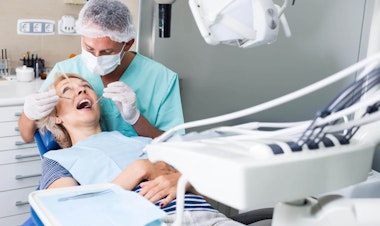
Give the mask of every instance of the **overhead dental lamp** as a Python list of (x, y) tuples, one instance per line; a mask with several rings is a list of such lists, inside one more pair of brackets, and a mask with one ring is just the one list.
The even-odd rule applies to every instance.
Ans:
[(285, 0), (282, 8), (274, 4), (272, 0), (189, 0), (189, 4), (194, 18), (202, 36), (208, 44), (214, 45), (221, 44), (226, 44), (238, 46), (244, 48), (273, 43), (277, 39), (280, 23), (281, 22), (284, 28), (286, 36), (290, 36), (290, 30), (283, 12), (288, 3)]

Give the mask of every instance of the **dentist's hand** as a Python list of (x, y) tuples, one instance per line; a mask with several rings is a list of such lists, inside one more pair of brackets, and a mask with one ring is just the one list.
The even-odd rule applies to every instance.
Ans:
[(118, 108), (124, 120), (132, 125), (134, 125), (137, 121), (140, 115), (139, 111), (136, 107), (136, 95), (134, 91), (128, 86), (125, 83), (118, 81), (108, 84), (108, 85), (104, 90), (103, 96), (106, 98), (109, 98), (113, 100)]
[(45, 92), (40, 93), (32, 94), (26, 97), (25, 100), (23, 109), (25, 116), (31, 120), (38, 120), (50, 114), (57, 102), (59, 98), (56, 94), (56, 92), (53, 88), (52, 90)]

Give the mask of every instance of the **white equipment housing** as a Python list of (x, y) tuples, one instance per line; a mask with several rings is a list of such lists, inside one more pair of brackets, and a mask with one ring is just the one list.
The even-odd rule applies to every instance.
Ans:
[[(361, 203), (371, 203), (370, 206), (380, 206), (380, 199), (374, 199), (370, 201), (344, 201), (326, 198), (327, 202), (310, 201), (309, 196), (315, 196), (349, 186), (366, 180), (371, 169), (373, 154), (380, 141), (380, 135), (376, 132), (380, 122), (380, 111), (371, 112), (367, 117), (352, 117), (350, 121), (345, 121), (335, 124), (338, 118), (347, 118), (354, 113), (367, 111), (372, 106), (379, 106), (380, 96), (376, 84), (372, 90), (356, 103), (324, 117), (312, 121), (290, 123), (286, 126), (278, 125), (280, 129), (272, 131), (258, 131), (259, 123), (254, 123), (251, 129), (242, 128), (246, 126), (214, 128), (213, 132), (220, 133), (231, 133), (226, 136), (205, 138), (193, 136), (187, 137), (175, 136), (169, 139), (176, 130), (186, 128), (205, 125), (207, 122), (214, 123), (240, 116), (261, 111), (292, 99), (299, 95), (308, 93), (300, 90), (272, 101), (251, 108), (243, 110), (243, 114), (236, 113), (188, 123), (176, 127), (157, 138), (145, 148), (151, 161), (164, 161), (172, 165), (183, 174), (178, 186), (177, 199), (179, 214), (184, 206), (179, 206), (183, 197), (185, 184), (189, 182), (201, 193), (213, 199), (240, 210), (245, 210), (272, 203), (281, 202), (275, 207), (273, 226), (292, 225), (322, 225), (336, 225), (341, 223), (341, 210), (350, 214), (348, 218), (352, 225), (371, 225), (380, 223), (380, 216), (374, 215), (364, 218), (358, 214), (369, 208)], [(360, 69), (367, 69), (380, 62), (380, 53), (373, 56), (304, 89), (311, 91), (335, 81), (339, 78), (343, 78)], [(313, 136), (315, 131), (321, 129), (321, 134), (330, 141), (319, 144), (317, 148), (306, 145), (301, 146), (301, 150), (294, 149), (289, 145), (289, 141), (293, 141), (303, 133), (308, 130), (313, 122), (316, 129), (309, 131), (306, 136)], [(347, 142), (333, 132), (346, 130), (357, 126), (361, 126)], [(380, 74), (380, 69), (375, 69), (376, 83), (378, 85)], [(176, 225), (180, 225), (182, 215), (178, 215)], [(370, 82), (366, 77), (364, 82)], [(323, 208), (324, 203), (328, 208)], [(352, 95), (351, 91), (346, 93)], [(342, 99), (340, 95), (337, 100)]]
[[(376, 144), (370, 141), (353, 141), (348, 145), (340, 145), (338, 141), (334, 140), (336, 146), (322, 150), (306, 150), (299, 152), (290, 152), (280, 155), (270, 154), (263, 157), (261, 152), (267, 152), (268, 146), (253, 138), (244, 135), (240, 138), (236, 136), (232, 141), (227, 138), (220, 138), (183, 142), (170, 142), (155, 144), (147, 147), (149, 159), (153, 161), (163, 160), (178, 169), (199, 192), (232, 207), (242, 210), (266, 205), (280, 201), (291, 201), (337, 189), (363, 181), (368, 177), (373, 156), (374, 149)], [(349, 177), (346, 176), (349, 171)]]
[(287, 2), (286, 0), (282, 8), (274, 4), (272, 0), (219, 0), (215, 1), (205, 0), (190, 0), (189, 3), (191, 11), (202, 36), (207, 43), (211, 45), (224, 44), (235, 45), (244, 48), (273, 43), (277, 38), (281, 21), (284, 28), (286, 36), (290, 36), (290, 30), (283, 12)]

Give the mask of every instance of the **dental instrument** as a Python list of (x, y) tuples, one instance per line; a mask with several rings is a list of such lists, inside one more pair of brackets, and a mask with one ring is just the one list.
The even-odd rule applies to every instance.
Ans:
[(97, 104), (99, 102), (104, 99), (104, 96), (101, 96), (101, 97), (97, 99), (97, 100), (93, 105)]
[[(97, 99), (93, 105), (97, 104), (99, 102), (103, 99), (105, 98), (102, 96), (101, 97)], [(57, 96), (60, 98), (71, 100), (74, 98), (71, 98), (63, 96)]]
[[(66, 73), (62, 72), (56, 72), (59, 73), (65, 77), (65, 79), (66, 79), (68, 80), (70, 84), (72, 84), (71, 80), (69, 78)], [(93, 105), (94, 105), (101, 101), (104, 97), (105, 96), (101, 96), (101, 97), (97, 99)], [(62, 96), (58, 96), (61, 98), (72, 100), (73, 98), (66, 97)]]
[(71, 100), (74, 98), (71, 98), (63, 96), (57, 96), (60, 98)]
[[(97, 104), (99, 102), (103, 99), (105, 98), (102, 96), (101, 97), (97, 99), (93, 105)], [(71, 100), (74, 98), (71, 98), (63, 96), (57, 96), (60, 98)]]

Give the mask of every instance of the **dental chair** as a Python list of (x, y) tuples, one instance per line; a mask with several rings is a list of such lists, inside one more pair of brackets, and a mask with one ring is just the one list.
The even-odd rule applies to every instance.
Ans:
[[(261, 209), (257, 209), (242, 213), (237, 214), (229, 217), (232, 219), (246, 225), (259, 226), (270, 225), (270, 223), (268, 224), (273, 215), (273, 208), (263, 208)], [(41, 133), (41, 132), (37, 130), (34, 135), (35, 140), (42, 159), (45, 153), (51, 150), (56, 150), (61, 148), (55, 140), (53, 136), (50, 131), (46, 131), (45, 133)], [(39, 226), (43, 225), (43, 224), (37, 215), (31, 207), (31, 217), (21, 225), (24, 226)]]
[[(41, 133), (37, 130), (34, 135), (34, 138), (38, 148), (40, 155), (41, 159), (43, 156), (47, 151), (52, 150), (56, 150), (60, 148), (58, 144), (54, 139), (50, 131), (48, 131), (44, 134)], [(43, 224), (33, 209), (31, 207), (31, 217), (30, 217), (21, 225), (24, 226), (38, 226), (43, 225)], [(37, 187), (37, 190), (39, 190), (39, 187)]]
[(46, 133), (41, 133), (37, 130), (34, 135), (34, 138), (36, 142), (38, 149), (40, 153), (41, 158), (43, 158), (43, 155), (50, 150), (55, 150), (60, 149), (60, 147), (56, 141), (54, 139), (50, 131), (46, 131)]

